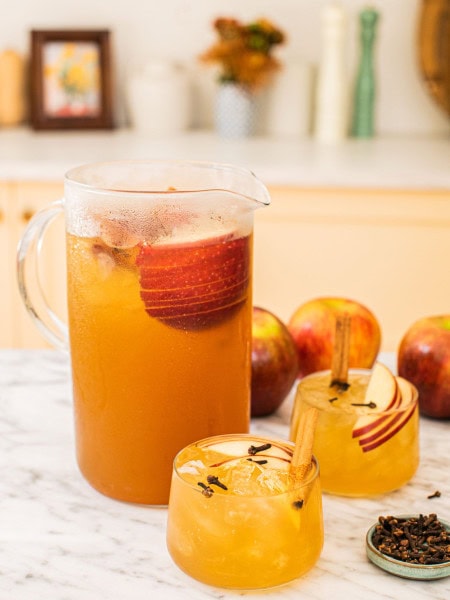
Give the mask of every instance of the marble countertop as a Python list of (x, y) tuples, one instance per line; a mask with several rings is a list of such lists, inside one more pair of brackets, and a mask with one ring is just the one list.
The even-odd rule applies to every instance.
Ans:
[[(165, 543), (166, 509), (123, 504), (104, 497), (93, 490), (81, 477), (75, 464), (72, 422), (70, 377), (67, 357), (55, 351), (1, 350), (0, 358), (0, 598), (11, 600), (184, 600), (231, 599), (240, 597), (324, 600), (386, 600), (407, 598), (411, 600), (447, 600), (450, 596), (450, 579), (422, 582), (400, 579), (381, 570), (366, 559), (364, 539), (366, 532), (379, 515), (435, 512), (445, 520), (450, 520), (450, 446), (449, 423), (421, 419), (421, 463), (415, 478), (400, 491), (370, 499), (351, 499), (324, 495), (325, 545), (319, 562), (306, 576), (285, 587), (263, 592), (236, 592), (208, 587), (191, 579), (178, 570), (169, 557)], [(289, 398), (277, 413), (270, 417), (252, 421), (253, 431), (285, 438), (290, 408)], [(392, 367), (393, 357), (387, 354), (380, 358)], [(437, 488), (441, 491), (441, 498), (427, 499)]]
[(0, 129), (0, 180), (61, 181), (66, 171), (72, 167), (87, 162), (121, 159), (140, 159), (144, 158), (206, 160), (237, 164), (250, 169), (268, 185), (287, 185), (309, 187), (352, 187), (450, 190), (450, 139), (446, 137), (381, 137), (368, 140), (347, 139), (337, 145), (323, 145), (311, 138), (299, 139), (282, 139), (259, 137), (236, 140), (225, 140), (208, 131), (190, 131), (170, 138), (158, 139), (126, 129), (107, 131), (74, 131), (34, 132), (27, 128)]

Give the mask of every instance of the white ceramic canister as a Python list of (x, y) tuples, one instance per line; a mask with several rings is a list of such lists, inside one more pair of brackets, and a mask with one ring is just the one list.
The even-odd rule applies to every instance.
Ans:
[(132, 127), (138, 131), (158, 136), (174, 135), (185, 130), (190, 126), (191, 118), (191, 94), (189, 77), (185, 68), (178, 63), (164, 62), (150, 62), (139, 72), (134, 73), (130, 78), (127, 88), (127, 97), (129, 116)]

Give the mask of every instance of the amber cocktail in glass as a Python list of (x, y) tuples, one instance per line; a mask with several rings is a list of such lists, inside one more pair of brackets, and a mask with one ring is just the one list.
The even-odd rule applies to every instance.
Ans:
[[(377, 364), (374, 371), (350, 369), (346, 384), (332, 383), (330, 371), (316, 372), (299, 381), (292, 417), (290, 438), (295, 439), (299, 420), (305, 410), (311, 407), (318, 408), (318, 418), (315, 433), (313, 451), (321, 467), (321, 483), (324, 491), (335, 494), (353, 496), (370, 496), (391, 491), (402, 486), (412, 478), (418, 466), (419, 452), (417, 389), (407, 381), (388, 373), (385, 366)], [(368, 386), (376, 368), (376, 379), (382, 383)]]
[(180, 452), (175, 459), (170, 496), (167, 535), (168, 549), (175, 563), (187, 574), (205, 583), (216, 586), (242, 589), (267, 588), (286, 583), (309, 571), (319, 558), (323, 542), (323, 527), (318, 463), (313, 459), (308, 475), (297, 485), (291, 483), (289, 469), (293, 453), (293, 443), (263, 438), (249, 434), (212, 437), (190, 445)]

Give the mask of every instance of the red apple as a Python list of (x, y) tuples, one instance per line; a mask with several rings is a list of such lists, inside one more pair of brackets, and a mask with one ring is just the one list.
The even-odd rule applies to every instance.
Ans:
[(350, 315), (351, 321), (349, 357), (349, 368), (372, 368), (380, 349), (381, 337), (381, 330), (378, 320), (370, 310), (358, 301), (339, 297), (321, 297), (309, 301), (299, 307), (291, 317), (288, 323), (288, 328), (296, 344), (299, 361), (299, 377), (301, 378), (313, 372), (331, 369), (336, 323), (336, 318), (339, 314), (346, 313)]
[(400, 342), (398, 353), (398, 373), (417, 388), (419, 395), (419, 409), (422, 414), (432, 417), (442, 419), (450, 419), (450, 314), (423, 318), (415, 322), (406, 332)]
[(298, 370), (297, 354), (294, 342), (285, 324), (276, 316), (268, 310), (258, 307), (253, 307), (252, 334), (252, 366), (251, 389), (251, 413), (252, 417), (271, 414), (280, 406), (295, 382)]

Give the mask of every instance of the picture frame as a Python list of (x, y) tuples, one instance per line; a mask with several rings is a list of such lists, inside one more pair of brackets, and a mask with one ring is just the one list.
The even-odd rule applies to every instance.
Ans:
[(104, 30), (31, 30), (30, 77), (30, 121), (33, 129), (108, 129), (113, 127), (113, 114), (110, 31)]

